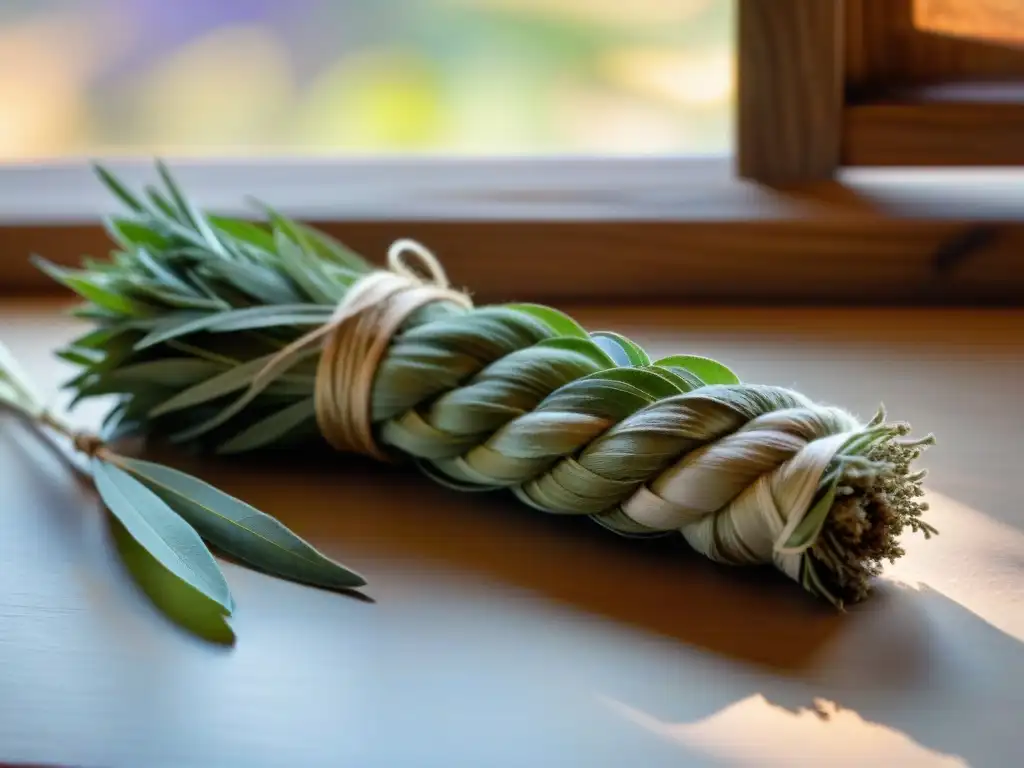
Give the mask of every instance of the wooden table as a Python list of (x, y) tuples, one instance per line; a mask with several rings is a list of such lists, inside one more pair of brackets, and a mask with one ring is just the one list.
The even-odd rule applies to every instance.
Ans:
[[(209, 646), (176, 629), (151, 608), (120, 569), (96, 499), (55, 456), (9, 418), (0, 424), (0, 761), (119, 766), (498, 766), (861, 765), (1024, 765), (1024, 407), (1024, 311), (573, 309), (583, 324), (626, 332), (654, 352), (708, 353), (733, 365), (745, 379), (791, 386), (869, 417), (882, 398), (892, 413), (942, 440), (929, 454), (931, 519), (943, 532), (937, 540), (907, 539), (908, 555), (890, 570), (870, 601), (840, 615), (769, 572), (730, 570), (688, 555), (682, 547), (623, 541), (585, 521), (545, 517), (501, 495), (458, 495), (412, 473), (336, 456), (314, 466), (176, 459), (181, 464), (275, 515), (325, 550), (368, 575), (374, 604), (297, 586), (225, 564), (237, 602), (235, 648)], [(54, 303), (0, 302), (1, 335), (50, 391), (64, 373), (49, 353), (75, 329)], [(94, 408), (76, 417), (85, 426), (96, 422)]]

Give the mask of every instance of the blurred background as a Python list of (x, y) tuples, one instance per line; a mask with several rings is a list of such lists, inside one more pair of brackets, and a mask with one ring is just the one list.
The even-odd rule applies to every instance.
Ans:
[(89, 155), (164, 155), (191, 156), (428, 153), (455, 154), (720, 154), (731, 149), (734, 85), (733, 0), (1, 0), (0, 5), (0, 159), (20, 160)]

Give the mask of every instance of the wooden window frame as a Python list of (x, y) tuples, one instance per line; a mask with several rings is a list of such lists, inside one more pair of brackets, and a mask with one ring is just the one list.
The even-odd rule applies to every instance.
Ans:
[[(867, 83), (865, 63), (851, 65), (851, 8), (874, 0), (739, 0), (738, 145), (734, 159), (640, 158), (371, 159), (367, 160), (262, 158), (209, 161), (170, 161), (185, 186), (204, 207), (235, 214), (246, 195), (259, 197), (332, 233), (372, 259), (397, 237), (419, 238), (442, 258), (454, 281), (471, 289), (479, 300), (863, 303), (1017, 303), (1024, 295), (1024, 173), (1011, 171), (917, 172), (851, 166), (878, 165), (884, 141), (894, 141), (893, 121), (936, 123), (934, 103), (886, 102), (851, 87), (851, 71)], [(111, 206), (84, 161), (0, 165), (0, 293), (52, 290), (53, 284), (27, 265), (26, 255), (37, 252), (65, 265), (110, 249), (99, 219)], [(150, 180), (153, 171), (146, 162), (106, 161), (130, 181)], [(950, 156), (921, 150), (918, 164)], [(963, 146), (967, 126), (953, 136)], [(960, 149), (961, 166), (972, 158)]]
[(742, 177), (777, 185), (832, 178), (843, 167), (1006, 167), (1024, 164), (1024, 48), (943, 36), (919, 30), (914, 23), (914, 0), (739, 0), (739, 169)]

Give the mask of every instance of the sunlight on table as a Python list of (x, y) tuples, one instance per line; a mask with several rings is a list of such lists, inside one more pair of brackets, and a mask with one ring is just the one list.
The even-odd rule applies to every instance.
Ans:
[[(599, 700), (621, 718), (692, 751), (736, 765), (790, 766), (797, 752), (807, 757), (828, 755), (829, 766), (893, 765), (960, 766), (974, 763), (921, 743), (945, 697), (956, 696), (961, 707), (970, 708), (974, 701), (979, 713), (992, 706), (1012, 714), (1019, 700), (1020, 680), (1014, 678), (1024, 640), (1024, 591), (1019, 572), (1024, 559), (1024, 533), (932, 490), (928, 493), (931, 520), (940, 528), (940, 536), (926, 543), (907, 538), (909, 555), (888, 567), (884, 581), (891, 583), (894, 595), (909, 591), (920, 597), (925, 621), (934, 634), (908, 642), (898, 627), (901, 608), (891, 605), (861, 607), (872, 614), (874, 628), (890, 627), (889, 648), (867, 645), (863, 628), (826, 646), (817, 658), (810, 688), (827, 692), (821, 696), (795, 695), (765, 678), (763, 693), (747, 694), (709, 715), (689, 721), (676, 721), (614, 697), (599, 695)], [(917, 696), (931, 705), (906, 709), (896, 718), (895, 690), (902, 697)], [(839, 659), (861, 660), (859, 676), (845, 674)], [(872, 670), (871, 654), (889, 654), (891, 658), (879, 659)], [(900, 670), (894, 675), (887, 674), (886, 667)]]

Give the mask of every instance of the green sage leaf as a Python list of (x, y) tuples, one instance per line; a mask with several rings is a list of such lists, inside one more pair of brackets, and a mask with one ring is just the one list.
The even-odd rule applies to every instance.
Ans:
[(150, 327), (145, 329), (149, 332), (134, 342), (134, 348), (140, 350), (192, 332), (190, 328), (192, 323), (216, 316), (219, 313), (204, 312), (185, 310), (170, 312), (159, 318), (157, 322)]
[[(193, 267), (185, 271), (188, 279), (198, 290), (199, 292), (212, 299), (226, 299), (228, 295), (228, 291), (222, 291), (218, 292), (215, 286), (211, 285), (207, 280), (202, 267), (197, 268)], [(230, 304), (233, 303), (229, 298), (225, 303)]]
[(138, 295), (149, 303), (165, 306), (174, 309), (205, 311), (220, 311), (228, 308), (227, 304), (221, 299), (197, 296), (194, 292), (182, 293), (148, 281), (134, 280), (130, 288), (130, 292)]
[(95, 365), (98, 361), (102, 359), (102, 355), (91, 355), (87, 353), (98, 350), (90, 350), (89, 348), (77, 349), (73, 347), (69, 347), (58, 351), (54, 353), (57, 358), (77, 366), (88, 367)]
[(138, 248), (135, 252), (136, 257), (141, 265), (145, 267), (152, 275), (168, 289), (184, 296), (197, 296), (196, 291), (176, 274), (171, 268), (161, 263), (144, 248)]
[(740, 384), (740, 379), (727, 367), (721, 363), (712, 359), (700, 356), (690, 355), (676, 355), (663, 358), (653, 363), (658, 366), (670, 369), (674, 368), (689, 372), (700, 378), (707, 385), (719, 384), (726, 385)]
[(601, 331), (590, 334), (591, 338), (620, 365), (630, 367), (648, 366), (651, 362), (648, 355), (639, 345), (622, 335), (612, 332)]
[(102, 348), (113, 339), (127, 332), (130, 329), (114, 326), (109, 327), (102, 327), (94, 329), (75, 339), (72, 346), (83, 348)]
[(263, 210), (268, 212), (272, 221), (286, 232), (291, 239), (319, 258), (341, 265), (348, 271), (359, 273), (369, 272), (372, 267), (368, 261), (324, 232), (313, 227), (287, 218), (263, 205)]
[(617, 368), (605, 371), (592, 377), (629, 383), (645, 393), (655, 400), (661, 399), (684, 393), (689, 390), (683, 385), (670, 378), (663, 375), (664, 371), (652, 366), (633, 368)]
[[(205, 403), (249, 386), (253, 379), (269, 362), (273, 357), (268, 355), (234, 366), (179, 392), (153, 409), (149, 414), (152, 419), (176, 411)], [(309, 391), (312, 387), (312, 383), (303, 383), (301, 391)], [(312, 350), (309, 355), (317, 354), (317, 350)]]
[[(269, 219), (274, 229), (273, 235), (275, 246), (279, 246), (282, 237), (287, 240), (291, 240), (301, 251), (312, 252), (314, 249), (308, 239), (306, 233), (302, 227), (269, 205), (259, 200), (251, 200)], [(282, 260), (286, 261), (287, 257), (281, 252)]]
[(144, 190), (147, 198), (152, 204), (153, 208), (165, 217), (168, 222), (181, 224), (183, 223), (180, 216), (161, 191), (150, 185), (147, 185)]
[(103, 286), (96, 282), (97, 277), (64, 269), (37, 256), (32, 256), (29, 261), (50, 277), (76, 293), (93, 304), (99, 309), (110, 313), (114, 316), (126, 316), (136, 317), (150, 314), (152, 309), (143, 303), (135, 301)]
[(834, 502), (840, 473), (836, 473), (831, 482), (822, 496), (805, 515), (784, 544), (776, 549), (780, 552), (786, 554), (801, 554), (811, 547), (818, 538)]
[(184, 195), (165, 163), (157, 161), (157, 170), (169, 193), (175, 206), (180, 213), (185, 222), (190, 223), (199, 234), (204, 244), (214, 253), (225, 258), (230, 258), (232, 254), (220, 239), (207, 220), (205, 214)]
[(280, 440), (301, 424), (312, 421), (315, 417), (314, 399), (310, 397), (286, 407), (246, 428), (219, 446), (218, 452), (225, 454), (247, 451), (268, 446)]
[(526, 314), (541, 321), (551, 329), (558, 336), (572, 337), (589, 340), (590, 334), (571, 317), (553, 308), (538, 304), (521, 303), (508, 305), (507, 308)]
[(657, 375), (667, 381), (674, 387), (678, 388), (680, 393), (686, 393), (705, 386), (705, 383), (698, 377), (688, 371), (678, 368), (668, 368), (655, 365), (645, 366), (645, 369)]
[(273, 236), (267, 229), (248, 221), (210, 215), (208, 219), (212, 226), (229, 236), (240, 242), (270, 254), (275, 253), (275, 244)]
[(586, 413), (619, 420), (655, 401), (687, 391), (677, 387), (669, 380), (659, 375), (658, 370), (650, 367), (640, 368), (618, 367), (600, 371), (583, 377), (564, 385), (544, 399), (537, 407), (537, 411), (560, 411)]
[(137, 212), (143, 212), (145, 207), (116, 177), (103, 167), (97, 164), (93, 166), (94, 171), (108, 190), (130, 209)]
[(619, 421), (653, 402), (654, 398), (643, 390), (630, 383), (604, 377), (601, 373), (571, 382), (550, 395), (536, 408), (536, 412), (548, 412), (574, 414), (586, 414)]
[(362, 576), (325, 556), (272, 517), (196, 478), (165, 466), (134, 459), (122, 459), (121, 463), (186, 520), (208, 541), (228, 553), (271, 574), (302, 583), (337, 589), (355, 588), (367, 584)]
[(165, 236), (135, 219), (129, 219), (117, 217), (108, 217), (104, 222), (106, 229), (113, 239), (127, 250), (132, 251), (137, 248), (152, 248), (158, 251), (164, 249), (170, 244)]
[(111, 517), (111, 530), (116, 547), (122, 562), (137, 585), (168, 618), (188, 631), (207, 641), (227, 645), (233, 644), (235, 639), (234, 632), (224, 619), (222, 606), (191, 586), (166, 568), (136, 540), (116, 517)]
[(303, 290), (310, 300), (319, 304), (335, 306), (343, 294), (343, 287), (330, 277), (320, 260), (309, 257), (303, 247), (279, 229), (275, 233), (275, 240), (281, 259), (281, 265), (291, 279)]
[(230, 283), (239, 290), (266, 304), (279, 305), (297, 304), (302, 298), (287, 280), (276, 272), (256, 265), (241, 261), (211, 261), (205, 265), (207, 270), (221, 279)]
[(310, 355), (309, 350), (303, 349), (296, 349), (281, 357), (277, 357), (271, 364), (261, 371), (262, 381), (254, 381), (242, 395), (210, 417), (185, 429), (170, 435), (170, 439), (175, 442), (182, 442), (194, 439), (220, 426), (240, 412), (251, 402), (289, 370)]
[(282, 325), (319, 325), (330, 319), (331, 308), (313, 304), (295, 304), (254, 307), (223, 311), (204, 315), (187, 317), (183, 314), (178, 322), (175, 318), (167, 318), (167, 322), (156, 328), (136, 344), (136, 349), (141, 350), (178, 337), (200, 332), (221, 332), (271, 327)]
[(330, 312), (326, 307), (321, 307), (319, 313), (301, 312), (290, 314), (279, 313), (267, 315), (259, 319), (250, 318), (227, 318), (206, 329), (211, 332), (227, 332), (272, 327), (283, 327), (288, 328), (306, 326), (317, 326), (322, 325), (330, 319)]
[(230, 615), (233, 603), (227, 583), (216, 562), (203, 543), (198, 533), (156, 494), (131, 475), (108, 461), (95, 458), (91, 464), (96, 487), (105, 505), (124, 526), (130, 535), (168, 571), (223, 608), (223, 612)]
[(151, 217), (149, 220), (154, 227), (161, 231), (168, 237), (180, 241), (175, 244), (177, 252), (180, 253), (186, 249), (182, 247), (182, 243), (187, 244), (187, 248), (191, 249), (195, 252), (202, 252), (206, 258), (221, 256), (210, 251), (209, 245), (202, 235), (189, 227), (189, 222), (185, 221), (171, 208), (169, 212), (164, 218)]
[(156, 167), (168, 193), (169, 193), (179, 215), (186, 221), (192, 223), (191, 207), (172, 176), (166, 164), (161, 161), (157, 161)]
[(594, 342), (588, 338), (566, 337), (554, 337), (538, 342), (535, 347), (558, 349), (584, 356), (600, 369), (609, 369), (617, 367), (614, 360)]
[(138, 383), (153, 382), (167, 387), (188, 386), (216, 375), (224, 370), (224, 366), (213, 362), (187, 357), (180, 358), (166, 358), (119, 367), (105, 374), (106, 380), (122, 383)]
[(299, 223), (294, 223), (295, 229), (304, 237), (306, 242), (318, 256), (329, 261), (333, 261), (350, 270), (360, 273), (365, 273), (371, 269), (371, 265), (364, 259), (339, 241), (312, 227)]

